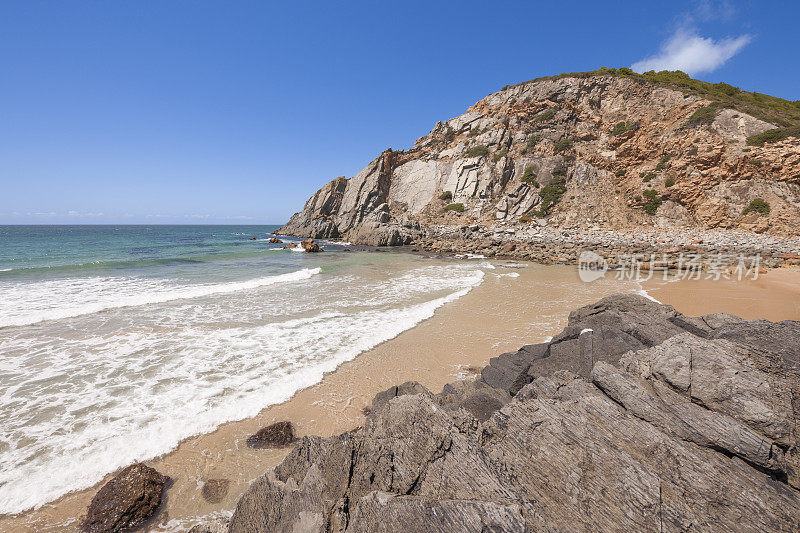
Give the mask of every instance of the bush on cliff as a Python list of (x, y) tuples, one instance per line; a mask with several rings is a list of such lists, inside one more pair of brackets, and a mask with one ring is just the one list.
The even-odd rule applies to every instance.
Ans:
[(674, 179), (670, 177), (665, 180), (664, 184), (666, 188), (672, 187), (675, 183)]
[(554, 143), (554, 153), (558, 153), (572, 148), (574, 143), (571, 138), (564, 138), (559, 140)]
[(647, 200), (644, 206), (644, 211), (650, 215), (655, 215), (662, 202), (661, 198), (658, 195), (657, 191), (651, 189), (644, 191), (643, 195)]
[(453, 200), (452, 199), (453, 196), (451, 191), (445, 191), (440, 194), (439, 199), (445, 201)]
[(800, 126), (793, 126), (795, 127), (780, 128), (768, 130), (762, 133), (751, 136), (747, 138), (747, 144), (751, 146), (762, 146), (766, 143), (772, 143), (791, 137), (800, 137)]
[(763, 216), (769, 215), (770, 210), (770, 206), (766, 201), (761, 198), (756, 198), (750, 202), (750, 204), (743, 210), (743, 215), (747, 214), (752, 211), (758, 213)]
[(487, 147), (482, 145), (478, 145), (471, 148), (467, 153), (468, 157), (484, 157), (488, 155), (489, 151)]
[(562, 167), (558, 167), (553, 172), (553, 178), (550, 183), (541, 188), (539, 194), (541, 198), (540, 208), (532, 213), (540, 217), (543, 217), (550, 213), (551, 209), (559, 202), (566, 191), (566, 168)]
[(525, 169), (521, 178), (523, 182), (530, 184), (537, 188), (540, 186), (537, 180), (532, 166), (525, 167)]
[(541, 112), (533, 117), (533, 122), (547, 122), (551, 120), (555, 117), (557, 110), (552, 108)]
[(689, 117), (688, 124), (694, 126), (705, 124), (709, 124), (713, 122), (716, 116), (719, 106), (714, 104), (708, 106), (702, 107), (697, 110)]
[(463, 203), (451, 203), (444, 207), (444, 211), (451, 211), (460, 213), (464, 211), (464, 207)]
[(508, 150), (504, 148), (495, 153), (492, 158), (495, 163), (497, 162), (507, 154)]

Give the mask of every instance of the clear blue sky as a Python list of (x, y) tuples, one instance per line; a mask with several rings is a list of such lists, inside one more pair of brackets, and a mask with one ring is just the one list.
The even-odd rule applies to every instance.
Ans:
[(700, 79), (720, 81), (793, 100), (800, 99), (800, 57), (797, 37), (800, 6), (797, 2), (434, 2), (274, 2), (145, 0), (80, 2), (0, 1), (0, 223), (276, 223), (284, 221), (321, 185), (334, 176), (352, 176), (382, 150), (408, 148), (437, 122), (458, 115), (476, 101), (507, 84), (555, 73), (595, 69), (601, 66), (684, 66)]

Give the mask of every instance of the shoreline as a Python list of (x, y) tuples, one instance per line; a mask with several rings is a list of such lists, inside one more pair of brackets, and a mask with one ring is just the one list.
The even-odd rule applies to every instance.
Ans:
[[(570, 311), (621, 289), (621, 281), (603, 286), (579, 282), (574, 267), (546, 266), (525, 262), (523, 268), (507, 268), (498, 261), (496, 270), (488, 271), (483, 283), (461, 298), (438, 309), (434, 316), (341, 364), (315, 385), (296, 391), (288, 401), (266, 407), (255, 417), (220, 425), (215, 431), (186, 439), (170, 452), (147, 463), (174, 480), (161, 511), (149, 528), (154, 531), (181, 530), (221, 512), (231, 511), (250, 482), (280, 462), (291, 449), (253, 450), (244, 445), (247, 437), (262, 427), (279, 420), (291, 420), (300, 436), (310, 434), (328, 436), (357, 427), (363, 420), (363, 408), (368, 406), (376, 393), (408, 380), (418, 381), (432, 390), (440, 390), (446, 383), (473, 374), (488, 363), (489, 358), (557, 333), (564, 325)], [(642, 285), (653, 297), (690, 315), (703, 314), (692, 310), (692, 305), (718, 306), (713, 311), (733, 312), (747, 319), (761, 311), (742, 306), (749, 298), (738, 301), (724, 297), (732, 288), (728, 282), (701, 281), (669, 283), (647, 282)], [(46, 531), (72, 527), (77, 523), (97, 489), (110, 478), (110, 473), (102, 482), (89, 489), (67, 494), (37, 510), (0, 518), (0, 528)], [(752, 281), (743, 282), (742, 290), (777, 296), (793, 294), (798, 302), (800, 271), (779, 269)], [(205, 502), (199, 493), (202, 483), (209, 479), (230, 479), (228, 494), (218, 503)], [(772, 305), (772, 320), (789, 313), (800, 320), (800, 305), (789, 298), (783, 306)], [(584, 292), (567, 298), (552, 295), (557, 288)], [(713, 295), (698, 302), (693, 296), (700, 287)], [(636, 284), (628, 283), (625, 288), (636, 293)], [(542, 291), (542, 301), (535, 300), (537, 290)]]

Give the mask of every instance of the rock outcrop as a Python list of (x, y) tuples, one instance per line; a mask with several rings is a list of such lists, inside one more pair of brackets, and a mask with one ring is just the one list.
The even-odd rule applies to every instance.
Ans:
[(104, 485), (93, 498), (80, 527), (84, 531), (89, 533), (116, 532), (131, 530), (143, 524), (155, 514), (161, 504), (166, 485), (169, 481), (168, 477), (141, 463), (136, 463), (124, 469)]
[(279, 421), (261, 429), (247, 439), (247, 443), (248, 447), (258, 449), (284, 447), (293, 443), (296, 439), (293, 424), (288, 421)]
[(240, 501), (228, 527), (231, 532), (514, 531), (794, 531), (800, 530), (800, 471), (797, 428), (800, 385), (800, 322), (746, 321), (724, 313), (691, 318), (642, 297), (616, 295), (573, 312), (564, 331), (550, 341), (496, 357), (477, 380), (454, 382), (437, 395), (412, 381), (377, 395), (361, 428), (329, 438), (304, 437), (277, 468), (254, 481)]
[[(800, 226), (800, 138), (792, 137), (759, 146), (748, 146), (747, 138), (776, 127), (773, 123), (724, 106), (734, 104), (709, 100), (696, 91), (639, 78), (597, 73), (541, 79), (507, 87), (474, 104), (465, 114), (439, 124), (407, 151), (386, 150), (353, 178), (338, 177), (318, 190), (278, 233), (317, 238), (340, 238), (365, 245), (401, 245), (424, 237), (431, 225), (489, 225), (545, 217), (552, 226), (569, 227), (596, 225), (609, 228), (680, 225), (701, 228), (722, 228), (795, 237)], [(765, 200), (770, 207), (768, 214), (746, 209), (756, 197)], [(780, 102), (787, 110), (800, 107), (785, 100)], [(762, 116), (779, 124), (787, 117)]]

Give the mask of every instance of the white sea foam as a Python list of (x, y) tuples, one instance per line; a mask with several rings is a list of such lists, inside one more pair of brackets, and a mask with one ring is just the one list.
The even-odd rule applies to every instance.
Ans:
[(432, 316), (436, 309), (466, 294), (484, 278), (481, 270), (448, 266), (419, 267), (375, 280), (348, 273), (337, 276), (314, 276), (320, 269), (303, 269), (309, 281), (298, 287), (260, 285), (257, 290), (227, 295), (257, 281), (223, 284), (228, 292), (205, 292), (205, 296), (182, 302), (153, 303), (132, 309), (110, 321), (99, 314), (88, 314), (75, 319), (77, 323), (54, 322), (47, 325), (47, 335), (29, 333), (27, 328), (6, 329), (0, 336), (0, 366), (5, 386), (0, 392), (0, 415), (5, 423), (0, 439), (0, 513), (14, 513), (40, 506), (68, 492), (92, 486), (106, 474), (137, 460), (146, 460), (170, 451), (184, 438), (213, 430), (224, 422), (253, 416), (266, 406), (287, 400), (298, 390), (320, 381), (325, 372)]
[(70, 318), (117, 308), (148, 305), (177, 300), (188, 299), (252, 289), (274, 284), (303, 280), (320, 273), (320, 268), (314, 268), (248, 280), (213, 284), (185, 285), (181, 286), (165, 280), (155, 280), (143, 278), (121, 278), (117, 277), (95, 278), (73, 278), (36, 282), (32, 284), (0, 283), (0, 327), (31, 325), (43, 321)]
[(647, 291), (643, 289), (640, 289), (636, 291), (636, 293), (654, 302), (659, 304), (663, 303), (650, 295)]

